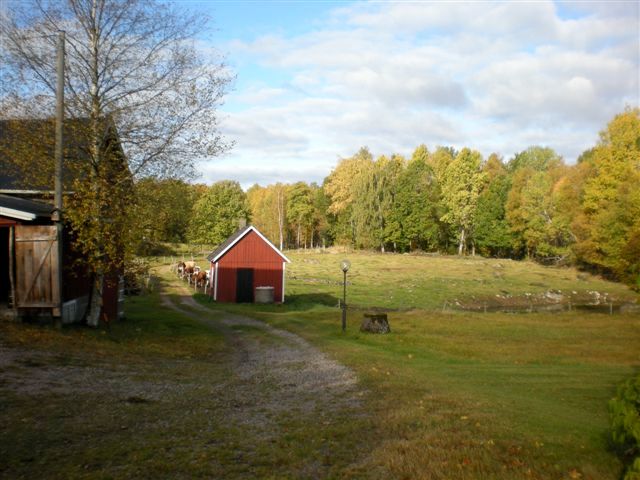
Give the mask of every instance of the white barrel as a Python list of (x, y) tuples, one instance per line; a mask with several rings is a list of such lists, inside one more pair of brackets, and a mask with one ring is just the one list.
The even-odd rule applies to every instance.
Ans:
[(255, 290), (255, 303), (265, 304), (274, 303), (274, 286), (258, 286)]

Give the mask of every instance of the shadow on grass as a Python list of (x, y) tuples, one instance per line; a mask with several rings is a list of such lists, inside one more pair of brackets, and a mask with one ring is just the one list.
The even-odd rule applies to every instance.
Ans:
[(312, 308), (319, 305), (323, 306), (334, 307), (338, 306), (338, 298), (332, 295), (325, 293), (309, 293), (305, 294), (288, 295), (285, 299), (286, 305), (293, 309), (300, 310), (304, 310)]
[(231, 307), (232, 309), (239, 308), (243, 310), (276, 311), (301, 311), (310, 310), (319, 306), (326, 307), (336, 307), (338, 304), (338, 297), (324, 293), (317, 293), (293, 295), (286, 296), (284, 304), (254, 304), (246, 303), (242, 304), (213, 302), (209, 296), (201, 293), (197, 293), (192, 296), (198, 303), (205, 304), (218, 305), (223, 308)]

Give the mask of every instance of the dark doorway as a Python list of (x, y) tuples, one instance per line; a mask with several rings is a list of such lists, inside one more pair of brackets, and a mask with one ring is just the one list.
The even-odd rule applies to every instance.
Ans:
[(0, 227), (0, 266), (1, 264), (0, 273), (0, 303), (6, 303), (9, 298), (11, 289), (10, 285), (9, 260), (9, 240), (10, 228), (6, 227)]
[(253, 303), (254, 299), (253, 294), (253, 269), (238, 269), (237, 272), (236, 295), (236, 303)]

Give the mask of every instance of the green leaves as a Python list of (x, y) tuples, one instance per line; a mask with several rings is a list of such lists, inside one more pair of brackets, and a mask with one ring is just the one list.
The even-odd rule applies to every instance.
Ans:
[(239, 228), (239, 220), (247, 221), (250, 214), (246, 197), (238, 182), (225, 180), (213, 184), (194, 205), (187, 236), (191, 242), (205, 244), (220, 244)]
[(626, 464), (628, 464), (628, 469), (624, 478), (630, 480), (640, 478), (640, 375), (635, 376), (618, 387), (616, 396), (609, 403), (609, 408), (611, 424), (611, 435), (614, 444), (617, 448)]
[(464, 148), (445, 169), (445, 176), (442, 182), (442, 198), (445, 211), (441, 218), (459, 232), (458, 254), (462, 254), (466, 246), (466, 239), (474, 224), (479, 195), (487, 175), (481, 171), (482, 157), (479, 152)]

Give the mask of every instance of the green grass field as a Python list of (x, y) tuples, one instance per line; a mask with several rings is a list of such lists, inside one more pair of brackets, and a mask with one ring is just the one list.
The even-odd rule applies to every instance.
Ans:
[[(636, 302), (637, 296), (626, 287), (566, 268), (547, 268), (530, 262), (442, 257), (349, 253), (287, 252), (293, 263), (288, 266), (287, 305), (264, 307), (245, 305), (224, 307), (262, 318), (275, 326), (297, 332), (354, 369), (374, 392), (381, 439), (374, 457), (397, 478), (571, 478), (617, 479), (622, 467), (609, 448), (607, 403), (618, 383), (631, 375), (640, 364), (640, 315), (570, 312), (517, 314), (497, 313), (473, 313), (440, 309), (444, 303), (485, 301), (499, 294), (525, 298), (552, 290), (588, 299), (593, 291), (623, 302)], [(379, 336), (358, 332), (363, 309), (388, 308), (392, 334)], [(348, 279), (349, 312), (347, 334), (340, 333), (340, 311), (333, 306), (342, 295), (340, 259), (349, 258), (353, 264)]]
[[(235, 411), (233, 395), (242, 385), (229, 384), (228, 358), (233, 352), (222, 334), (163, 306), (156, 292), (127, 300), (127, 320), (107, 329), (67, 328), (61, 331), (29, 325), (0, 324), (1, 344), (25, 357), (0, 366), (0, 373), (8, 378), (57, 369), (73, 388), (65, 389), (65, 381), (47, 378), (45, 393), (0, 383), (0, 478), (127, 478), (144, 476), (190, 478), (302, 478), (309, 460), (318, 457), (329, 478), (460, 479), (570, 479), (617, 480), (623, 467), (609, 447), (607, 403), (618, 384), (640, 367), (640, 313), (530, 313), (466, 312), (452, 307), (487, 302), (496, 296), (528, 300), (551, 290), (576, 299), (593, 299), (594, 292), (620, 303), (637, 301), (637, 296), (626, 287), (566, 268), (546, 268), (532, 263), (485, 259), (357, 253), (286, 252), (293, 262), (287, 266), (287, 304), (270, 306), (213, 304), (202, 293), (194, 296), (204, 307), (244, 314), (298, 334), (356, 372), (368, 394), (363, 397), (366, 418), (328, 411), (332, 422), (320, 423), (293, 416), (282, 417), (277, 431), (269, 439), (249, 426), (225, 427), (228, 413)], [(358, 331), (365, 310), (386, 309), (393, 332), (388, 335), (371, 335)], [(342, 294), (340, 259), (350, 258), (347, 333), (341, 333), (338, 300)], [(170, 298), (177, 298), (185, 286), (164, 267), (156, 270)], [(241, 334), (260, 341), (261, 331), (245, 328)], [(90, 388), (82, 389), (86, 372), (92, 372)], [(317, 450), (316, 444), (331, 445), (328, 451)]]

